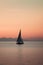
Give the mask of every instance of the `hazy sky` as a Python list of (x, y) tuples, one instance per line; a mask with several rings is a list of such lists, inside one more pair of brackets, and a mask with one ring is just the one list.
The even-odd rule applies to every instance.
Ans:
[(22, 34), (23, 39), (24, 38), (37, 37), (43, 37), (43, 0), (0, 0), (0, 37), (17, 37), (19, 31), (21, 28)]

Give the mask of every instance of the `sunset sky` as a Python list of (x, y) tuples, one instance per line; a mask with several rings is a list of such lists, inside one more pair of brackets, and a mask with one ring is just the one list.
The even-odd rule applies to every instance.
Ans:
[(25, 38), (27, 38), (40, 37), (38, 38), (43, 37), (43, 0), (0, 0), (0, 38), (5, 37), (10, 38), (8, 37), (16, 38), (18, 35), (20, 28), (22, 32), (22, 37)]

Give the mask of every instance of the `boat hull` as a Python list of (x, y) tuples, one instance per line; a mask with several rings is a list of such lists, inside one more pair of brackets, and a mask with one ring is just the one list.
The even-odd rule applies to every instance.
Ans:
[(23, 43), (17, 42), (18, 43), (15, 43), (20, 45), (25, 43)]

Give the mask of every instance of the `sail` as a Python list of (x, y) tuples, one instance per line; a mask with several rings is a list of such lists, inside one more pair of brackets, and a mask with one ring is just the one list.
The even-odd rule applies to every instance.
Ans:
[(20, 30), (17, 41), (21, 39), (21, 30)]
[(23, 40), (21, 36), (21, 29), (20, 31), (17, 39), (17, 43), (23, 43)]

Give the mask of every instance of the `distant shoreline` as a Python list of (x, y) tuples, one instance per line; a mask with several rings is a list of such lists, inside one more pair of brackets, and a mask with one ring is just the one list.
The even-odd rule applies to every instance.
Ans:
[[(14, 38), (0, 38), (0, 42), (5, 41), (3, 42), (8, 41), (16, 41), (18, 39)], [(25, 41), (43, 41), (43, 39), (22, 39)]]

